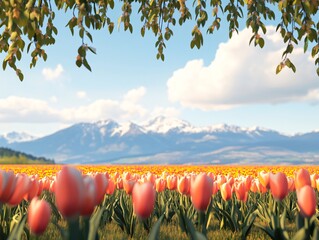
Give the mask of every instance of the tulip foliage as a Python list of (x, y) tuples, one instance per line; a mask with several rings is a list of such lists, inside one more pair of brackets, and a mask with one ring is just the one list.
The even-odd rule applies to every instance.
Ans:
[(274, 172), (260, 171), (255, 177), (240, 175), (236, 176), (217, 174), (210, 172), (176, 174), (164, 172), (160, 175), (148, 172), (143, 174), (123, 173), (92, 172), (84, 174), (75, 167), (63, 166), (54, 176), (41, 178), (37, 176), (0, 170), (0, 239), (33, 239), (34, 237), (48, 239), (53, 232), (63, 240), (76, 239), (80, 240), (105, 238), (105, 234), (111, 234), (108, 225), (123, 233), (122, 238), (137, 238), (158, 239), (163, 233), (161, 229), (176, 227), (174, 231), (162, 237), (166, 239), (188, 238), (193, 239), (213, 239), (217, 229), (228, 231), (242, 239), (246, 239), (251, 235), (260, 239), (266, 236), (272, 239), (318, 239), (319, 235), (318, 216), (318, 178), (315, 173), (311, 174), (305, 169), (301, 169), (295, 172), (294, 177), (288, 176), (282, 172)]
[[(275, 71), (280, 72), (285, 66), (296, 72), (296, 68), (288, 57), (293, 51), (296, 44), (303, 43), (305, 53), (311, 46), (311, 55), (315, 60), (315, 65), (319, 65), (319, 51), (318, 34), (319, 24), (316, 15), (318, 11), (318, 1), (312, 0), (267, 0), (263, 1), (247, 0), (227, 1), (217, 0), (207, 1), (203, 0), (193, 1), (174, 0), (156, 1), (133, 0), (129, 1), (96, 0), (0, 0), (0, 53), (4, 52), (6, 55), (3, 60), (3, 70), (8, 66), (14, 69), (19, 78), (23, 81), (23, 74), (17, 66), (17, 61), (21, 60), (25, 51), (31, 55), (30, 68), (35, 67), (39, 57), (46, 61), (48, 56), (44, 48), (55, 43), (60, 30), (55, 23), (59, 21), (57, 11), (66, 12), (65, 26), (69, 28), (72, 35), (77, 34), (83, 43), (79, 46), (76, 58), (76, 65), (79, 67), (83, 66), (91, 70), (87, 57), (88, 52), (96, 53), (95, 48), (90, 45), (93, 41), (92, 30), (100, 30), (107, 28), (109, 33), (112, 33), (117, 22), (118, 27), (130, 32), (137, 28), (142, 37), (148, 30), (156, 36), (155, 44), (157, 51), (156, 58), (164, 60), (164, 50), (168, 41), (173, 35), (174, 28), (178, 25), (183, 26), (189, 21), (194, 28), (190, 31), (191, 38), (190, 47), (200, 48), (204, 43), (204, 33), (212, 34), (222, 27), (226, 27), (230, 38), (244, 25), (252, 30), (251, 39), (246, 41), (262, 47), (266, 44), (263, 35), (267, 33), (266, 22), (270, 21), (277, 26), (278, 31), (287, 47), (283, 52), (283, 57)], [(136, 19), (140, 24), (133, 20)]]

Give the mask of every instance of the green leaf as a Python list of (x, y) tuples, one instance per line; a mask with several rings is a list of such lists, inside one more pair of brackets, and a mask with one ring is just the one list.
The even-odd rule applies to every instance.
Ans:
[(102, 207), (98, 207), (92, 215), (91, 219), (90, 220), (89, 232), (88, 236), (88, 240), (95, 240), (97, 235), (97, 232), (101, 218), (102, 215), (104, 211), (104, 208)]
[(263, 48), (265, 43), (263, 38), (259, 38), (258, 41), (259, 46), (262, 48)]
[(162, 221), (164, 217), (164, 215), (162, 215), (157, 221), (152, 228), (148, 238), (148, 240), (158, 240), (159, 238), (160, 226)]
[[(15, 224), (10, 234), (10, 235), (7, 240), (20, 240), (23, 232), (24, 230), (26, 220), (27, 216), (26, 214), (23, 216), (18, 217), (18, 222), (16, 223)], [(19, 77), (22, 82), (23, 78), (21, 79), (19, 75)]]
[(83, 60), (83, 65), (90, 71), (92, 71), (90, 66), (87, 61), (85, 57)]
[(306, 234), (306, 230), (305, 228), (301, 228), (301, 230), (300, 228), (292, 238), (292, 240), (297, 240), (306, 239), (307, 233)]

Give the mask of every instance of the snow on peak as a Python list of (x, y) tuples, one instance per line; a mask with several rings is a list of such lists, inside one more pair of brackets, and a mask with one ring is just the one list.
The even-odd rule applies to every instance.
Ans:
[(136, 124), (131, 122), (127, 122), (120, 125), (116, 128), (114, 130), (112, 134), (112, 136), (118, 134), (121, 136), (126, 135), (137, 135), (142, 134), (146, 132), (144, 128)]
[(194, 132), (195, 128), (189, 123), (185, 121), (176, 118), (160, 116), (150, 120), (142, 125), (145, 130), (151, 132), (162, 133), (166, 133), (170, 131), (175, 130), (182, 132)]
[(235, 125), (221, 124), (218, 124), (210, 126), (208, 128), (209, 131), (214, 132), (230, 132), (239, 133), (244, 131), (243, 128), (240, 127)]
[(13, 131), (5, 134), (3, 136), (7, 141), (8, 143), (19, 142), (30, 141), (35, 139), (36, 137), (33, 136), (24, 132), (21, 132), (21, 133)]
[(117, 127), (118, 125), (118, 123), (111, 119), (106, 119), (108, 120), (101, 120), (97, 122), (94, 123), (99, 127), (105, 127), (105, 126), (113, 128), (111, 127)]

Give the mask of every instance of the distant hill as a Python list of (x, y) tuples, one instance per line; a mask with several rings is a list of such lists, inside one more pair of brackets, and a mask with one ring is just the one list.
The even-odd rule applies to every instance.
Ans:
[(259, 127), (244, 128), (227, 124), (197, 127), (185, 121), (173, 118), (158, 117), (142, 124), (128, 123), (118, 123), (112, 120), (106, 120), (93, 123), (79, 123), (44, 137), (22, 142), (13, 142), (4, 146), (34, 155), (54, 159), (56, 163), (70, 164), (246, 164), (258, 165), (269, 164), (277, 165), (282, 164), (318, 164), (319, 158), (319, 131), (297, 134), (289, 136), (273, 130)]
[(43, 157), (36, 157), (32, 155), (12, 150), (8, 148), (4, 148), (0, 147), (0, 164), (54, 164), (54, 161), (52, 160), (47, 159)]

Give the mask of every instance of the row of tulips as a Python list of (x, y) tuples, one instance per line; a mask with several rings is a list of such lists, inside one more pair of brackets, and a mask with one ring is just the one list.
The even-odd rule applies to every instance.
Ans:
[[(277, 226), (276, 221), (280, 221), (287, 209), (281, 210), (280, 203), (291, 193), (296, 193), (299, 223), (298, 227), (300, 236), (306, 237), (317, 235), (316, 218), (317, 205), (315, 188), (319, 189), (319, 174), (310, 175), (307, 170), (301, 169), (295, 173), (295, 177), (287, 177), (283, 172), (273, 173), (261, 171), (256, 179), (250, 176), (241, 176), (234, 178), (230, 175), (215, 175), (211, 173), (202, 173), (198, 174), (188, 173), (181, 175), (170, 175), (164, 171), (160, 176), (149, 173), (141, 175), (125, 172), (121, 174), (116, 173), (111, 176), (107, 173), (89, 173), (85, 175), (75, 168), (65, 165), (53, 178), (44, 178), (40, 179), (36, 176), (28, 176), (24, 174), (15, 174), (11, 171), (0, 171), (0, 202), (11, 208), (26, 203), (28, 209), (20, 214), (21, 225), (25, 220), (24, 215), (27, 216), (27, 221), (30, 231), (36, 235), (42, 235), (50, 221), (52, 209), (53, 207), (68, 222), (69, 232), (65, 237), (71, 239), (95, 239), (97, 235), (97, 229), (103, 215), (111, 207), (119, 206), (120, 210), (112, 218), (122, 227), (127, 226), (122, 222), (130, 221), (128, 231), (132, 231), (132, 220), (123, 218), (130, 209), (130, 204), (115, 199), (111, 205), (106, 201), (111, 196), (118, 196), (114, 192), (125, 192), (127, 200), (131, 201), (133, 214), (128, 215), (133, 219), (135, 215), (144, 222), (152, 215), (157, 204), (159, 196), (167, 191), (179, 194), (182, 200), (174, 208), (181, 222), (184, 222), (184, 227), (180, 224), (183, 230), (193, 238), (206, 235), (208, 225), (213, 212), (215, 217), (222, 221), (221, 228), (225, 221), (236, 230), (242, 227), (237, 224), (241, 217), (246, 229), (243, 238), (247, 236), (254, 220), (257, 215), (269, 222), (274, 222), (267, 227), (260, 225), (260, 228), (266, 232), (272, 239), (289, 239), (282, 224)], [(254, 194), (267, 194), (271, 195), (273, 202), (263, 203), (259, 202), (257, 206), (247, 210), (245, 207), (251, 199)], [(87, 225), (94, 224), (84, 233), (80, 231), (80, 217), (86, 220)], [(195, 231), (192, 221), (197, 211), (201, 233)], [(230, 203), (239, 206), (235, 213), (234, 207), (227, 211)], [(158, 235), (159, 222), (152, 232)], [(211, 200), (219, 194), (221, 202)], [(52, 193), (52, 202), (44, 197)], [(163, 210), (162, 214), (169, 221), (168, 213)], [(185, 212), (185, 209), (192, 207), (197, 210)], [(158, 215), (160, 222), (164, 218)], [(22, 232), (13, 232), (18, 235)], [(279, 237), (278, 232), (283, 233)], [(84, 238), (79, 234), (85, 234)]]

